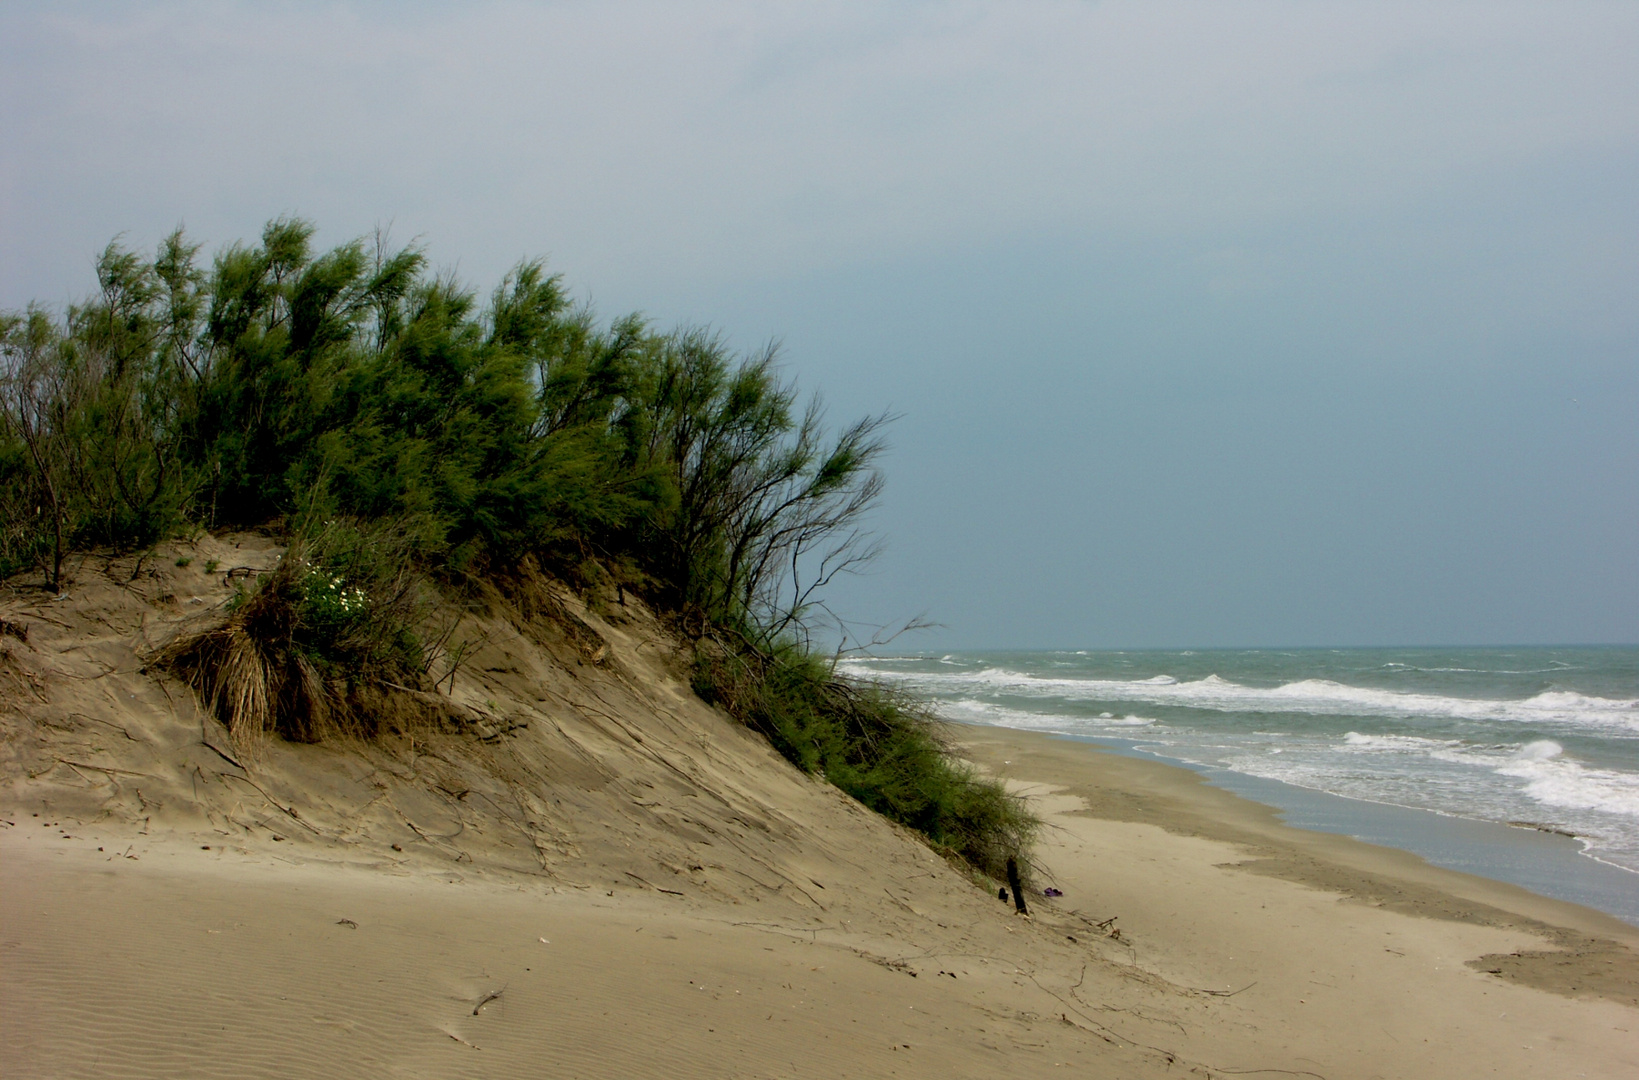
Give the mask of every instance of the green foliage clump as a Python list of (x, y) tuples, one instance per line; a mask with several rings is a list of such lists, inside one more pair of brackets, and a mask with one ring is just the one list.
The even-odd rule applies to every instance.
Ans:
[(1007, 859), (1019, 857), (1028, 848), (1037, 823), (1024, 806), (997, 781), (981, 778), (952, 754), (940, 736), (940, 724), (919, 703), (882, 687), (858, 685), (836, 678), (827, 662), (789, 643), (766, 652), (718, 641), (698, 650), (693, 676), (695, 691), (767, 737), (786, 758), (805, 771), (823, 777), (871, 809), (924, 835), (937, 849), (996, 879), (1004, 879)]
[(827, 437), (817, 401), (799, 411), (794, 387), (779, 376), (773, 349), (737, 358), (720, 338), (692, 329), (662, 334), (634, 314), (600, 325), (537, 260), (521, 263), (484, 302), (450, 276), (429, 273), (422, 251), (359, 240), (316, 254), (308, 222), (278, 218), (254, 245), (233, 244), (201, 266), (198, 246), (176, 231), (147, 260), (113, 242), (97, 260), (99, 293), (57, 317), (40, 307), (0, 315), (0, 481), (8, 497), (0, 511), (0, 577), (40, 568), (47, 588), (59, 588), (63, 552), (88, 545), (142, 546), (192, 528), (281, 526), (296, 536), (327, 520), (389, 521), (409, 539), (409, 557), (449, 578), (529, 556), (559, 567), (598, 558), (649, 584), (662, 606), (768, 638), (808, 627), (822, 585), (871, 554), (857, 523), (879, 495), (880, 415)]
[(290, 646), (304, 654), (323, 674), (356, 680), (362, 675), (408, 684), (420, 684), (430, 662), (417, 631), (426, 603), (424, 584), (406, 553), (411, 541), (390, 527), (330, 522), (286, 553), (277, 578), (291, 612)]
[(317, 637), (325, 641), (333, 641), (349, 633), (369, 616), (369, 597), (361, 587), (348, 584), (343, 576), (310, 569), (296, 584), (299, 597), (298, 612), (300, 620), (314, 631)]
[(484, 300), (449, 275), (431, 273), (419, 248), (392, 248), (381, 235), (316, 253), (310, 223), (284, 217), (268, 223), (257, 244), (233, 244), (202, 265), (199, 246), (177, 230), (147, 259), (112, 242), (97, 260), (98, 293), (57, 315), (37, 305), (0, 317), (0, 578), (39, 571), (43, 587), (62, 590), (64, 553), (83, 547), (139, 548), (202, 528), (274, 528), (290, 541), (285, 563), (243, 591), (222, 625), (169, 651), (164, 661), (189, 677), (231, 729), (245, 738), (369, 734), (385, 715), (388, 688), (401, 706), (427, 697), (430, 648), (418, 636), (420, 597), (434, 587), (513, 579), (538, 567), (584, 581), (614, 572), (617, 586), (641, 591), (688, 633), (717, 642), (700, 688), (773, 741), (789, 759), (989, 872), (1028, 838), (1029, 820), (999, 788), (974, 780), (945, 753), (929, 720), (903, 699), (838, 682), (809, 652), (826, 585), (876, 553), (860, 523), (881, 494), (882, 414), (830, 432), (817, 399), (801, 405), (772, 348), (737, 357), (720, 337), (695, 329), (660, 333), (634, 314), (602, 324), (535, 260), (518, 264)]

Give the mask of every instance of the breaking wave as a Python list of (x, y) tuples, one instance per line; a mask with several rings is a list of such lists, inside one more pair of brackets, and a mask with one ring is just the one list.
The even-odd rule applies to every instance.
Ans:
[(1196, 708), (1225, 712), (1288, 713), (1406, 718), (1433, 717), (1468, 720), (1559, 724), (1588, 727), (1607, 734), (1617, 732), (1639, 735), (1639, 699), (1602, 698), (1565, 690), (1547, 690), (1529, 698), (1508, 700), (1465, 698), (1355, 686), (1324, 679), (1304, 679), (1273, 687), (1247, 686), (1212, 675), (1188, 682), (1164, 674), (1140, 680), (1044, 677), (997, 667), (952, 673), (898, 672), (882, 669), (865, 661), (850, 661), (843, 667), (857, 676), (904, 684), (907, 688), (943, 696), (968, 692), (1075, 701), (1123, 702)]

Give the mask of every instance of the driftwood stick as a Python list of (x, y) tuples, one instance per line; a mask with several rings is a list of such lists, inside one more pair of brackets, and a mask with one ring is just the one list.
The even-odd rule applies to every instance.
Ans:
[(147, 778), (153, 778), (150, 774), (123, 769), (72, 761), (62, 758), (56, 758), (57, 761), (76, 769), (89, 769), (111, 775), (126, 775)]
[(1204, 989), (1198, 990), (1197, 992), (1213, 996), (1222, 997), (1232, 997), (1258, 984), (1254, 982), (1246, 985), (1237, 990), (1231, 991)]
[(257, 790), (267, 802), (285, 814), (302, 827), (317, 835), (323, 835), (321, 831), (301, 818), (294, 807), (284, 805), (277, 800), (260, 785), (247, 776), (239, 776), (228, 773), (218, 773), (218, 775), (245, 783)]

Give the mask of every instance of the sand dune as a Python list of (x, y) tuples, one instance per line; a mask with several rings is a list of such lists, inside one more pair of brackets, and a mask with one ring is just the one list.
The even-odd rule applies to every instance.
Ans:
[(462, 624), (474, 646), (449, 695), (481, 721), (471, 730), (357, 746), (269, 745), (247, 760), (181, 685), (142, 670), (146, 654), (225, 596), (222, 571), (269, 565), (279, 552), (264, 539), (204, 539), (183, 568), (169, 550), (141, 565), (86, 560), (63, 600), (19, 592), (0, 604), (12, 632), (0, 653), (5, 824), (0, 826), (0, 1037), (5, 1076), (825, 1076), (1172, 1075), (1501, 1076), (1639, 1075), (1639, 936), (1614, 920), (1344, 840), (1285, 829), (1261, 808), (1200, 785), (1191, 774), (1010, 732), (963, 732), (973, 758), (1028, 791), (1048, 818), (1039, 873), (1065, 893), (1022, 918), (910, 836), (791, 766), (687, 690), (672, 641), (638, 603), (568, 604), (580, 631), (518, 622), (499, 609)]

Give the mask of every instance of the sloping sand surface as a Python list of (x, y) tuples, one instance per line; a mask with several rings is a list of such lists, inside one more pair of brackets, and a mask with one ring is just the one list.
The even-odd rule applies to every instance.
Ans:
[(792, 1076), (995, 1076), (1019, 1052), (1038, 1065), (1066, 1062), (1117, 1076), (1155, 1075), (1141, 1055), (1064, 1026), (1051, 999), (1016, 972), (1026, 956), (928, 953), (876, 934), (698, 909), (684, 900), (592, 890), (556, 894), (499, 884), (387, 878), (364, 870), (298, 867), (234, 857), (235, 866), (178, 850), (148, 849), (139, 863), (7, 842), (5, 1023), (10, 1076), (209, 1077), (374, 1075), (427, 1077)]
[(1191, 1075), (1448, 1076), (1639, 1076), (1639, 1017), (1631, 932), (1614, 920), (1338, 838), (1284, 829), (1264, 809), (1203, 786), (1189, 773), (1017, 733), (962, 730), (972, 758), (1030, 792), (1048, 818), (1037, 881), (1063, 890), (1024, 919), (908, 835), (791, 766), (688, 690), (672, 639), (637, 603), (564, 601), (564, 620), (520, 619), (502, 600), (462, 621), (467, 660), (444, 688), (472, 724), (358, 747), (269, 745), (246, 758), (178, 683), (142, 669), (145, 655), (222, 601), (231, 568), (266, 569), (280, 553), (265, 540), (241, 536), (112, 563), (88, 559), (61, 600), (22, 592), (0, 602), (11, 635), (0, 637), (0, 1069), (7, 1077), (540, 1076), (804, 1076)]
[(1224, 996), (1207, 1023), (1182, 1022), (1172, 1046), (1195, 1060), (1248, 1061), (1279, 1047), (1291, 1068), (1334, 1076), (1639, 1076), (1639, 931), (1611, 917), (1501, 883), (1431, 867), (1415, 856), (1335, 836), (1287, 828), (1267, 808), (1209, 786), (1195, 773), (1029, 733), (974, 729), (962, 733), (969, 755), (1033, 794), (1050, 821), (1040, 856), (1070, 901), (1095, 897), (1100, 910), (1118, 914), (1132, 964), (1177, 985), (1203, 988)]

